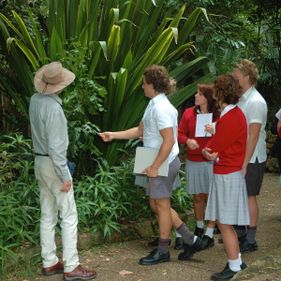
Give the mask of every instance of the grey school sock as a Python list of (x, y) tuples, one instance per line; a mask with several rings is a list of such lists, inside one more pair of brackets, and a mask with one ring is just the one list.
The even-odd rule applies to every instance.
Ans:
[(256, 241), (256, 236), (257, 228), (256, 226), (254, 227), (248, 227), (247, 230), (247, 234), (246, 239), (251, 243), (255, 243)]
[(170, 240), (171, 239), (160, 239), (162, 238), (159, 239), (158, 248), (161, 253), (166, 253), (168, 252), (168, 248)]
[(176, 230), (177, 232), (182, 235), (182, 236), (184, 243), (190, 245), (190, 246), (193, 245), (194, 239), (194, 234), (191, 232), (189, 230), (185, 224), (184, 223), (177, 229)]

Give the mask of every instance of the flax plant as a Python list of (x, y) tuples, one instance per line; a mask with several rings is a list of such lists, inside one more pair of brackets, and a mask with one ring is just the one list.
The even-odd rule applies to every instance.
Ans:
[[(82, 88), (85, 81), (93, 80), (100, 85), (101, 92), (97, 91), (96, 95), (102, 98), (103, 110), (88, 114), (83, 122), (92, 122), (102, 130), (116, 130), (129, 128), (137, 124), (140, 120), (147, 102), (142, 92), (142, 76), (145, 68), (151, 64), (161, 64), (167, 67), (174, 79), (178, 80), (178, 89), (170, 98), (172, 103), (177, 107), (196, 92), (196, 83), (210, 80), (211, 76), (203, 71), (207, 61), (207, 57), (199, 57), (187, 62), (182, 59), (185, 54), (194, 52), (195, 45), (189, 38), (202, 14), (207, 19), (206, 9), (196, 8), (190, 14), (184, 5), (173, 16), (167, 9), (163, 9), (166, 0), (126, 0), (94, 0), (48, 0), (48, 16), (45, 23), (39, 22), (36, 16), (30, 13), (28, 29), (26, 22), (13, 10), (13, 20), (0, 13), (0, 43), (13, 74), (9, 76), (0, 69), (0, 82), (26, 120), (28, 116), (28, 101), (33, 92), (32, 78), (34, 73), (40, 66), (53, 60), (60, 60), (77, 75), (75, 86)], [(125, 145), (121, 142), (115, 142), (105, 145), (96, 138), (92, 141), (111, 164), (116, 162), (120, 154), (119, 149)], [(90, 104), (90, 98), (92, 93), (88, 92), (88, 103), (81, 104), (78, 93), (76, 106), (81, 106), (85, 112)], [(76, 61), (70, 61), (69, 51), (80, 53)]]

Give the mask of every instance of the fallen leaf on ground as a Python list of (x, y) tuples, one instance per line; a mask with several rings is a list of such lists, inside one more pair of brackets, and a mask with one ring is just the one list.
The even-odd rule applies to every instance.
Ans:
[(134, 273), (126, 270), (122, 270), (118, 273), (122, 276), (124, 276), (129, 275)]

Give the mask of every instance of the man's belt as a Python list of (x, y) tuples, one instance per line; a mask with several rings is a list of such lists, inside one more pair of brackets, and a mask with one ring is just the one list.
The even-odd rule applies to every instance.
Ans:
[(43, 154), (34, 152), (36, 153), (33, 153), (37, 156), (41, 156), (48, 157), (50, 156), (47, 154)]

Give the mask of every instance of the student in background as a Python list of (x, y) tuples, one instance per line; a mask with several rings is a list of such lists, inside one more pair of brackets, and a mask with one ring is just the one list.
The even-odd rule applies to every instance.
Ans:
[(233, 74), (239, 81), (242, 91), (238, 105), (245, 114), (248, 126), (248, 133), (246, 153), (242, 168), (243, 173), (245, 176), (247, 189), (250, 218), (250, 224), (247, 228), (246, 236), (243, 237), (239, 232), (244, 231), (245, 227), (238, 229), (238, 235), (242, 237), (240, 244), (240, 249), (241, 253), (258, 250), (258, 245), (256, 241), (256, 236), (259, 213), (257, 198), (260, 192), (267, 159), (266, 144), (266, 133), (265, 128), (267, 120), (267, 103), (255, 87), (258, 79), (258, 70), (255, 64), (247, 59), (243, 59), (235, 66)]
[(202, 150), (213, 135), (198, 137), (195, 135), (197, 118), (200, 114), (213, 113), (213, 123), (219, 116), (219, 111), (216, 102), (213, 97), (213, 85), (199, 84), (197, 87), (197, 92), (195, 96), (195, 106), (186, 109), (181, 119), (178, 130), (178, 143), (186, 145), (186, 161), (185, 165), (186, 177), (186, 188), (188, 193), (193, 195), (194, 213), (196, 222), (196, 226), (194, 234), (199, 237), (203, 236), (202, 243), (202, 250), (210, 247), (214, 245), (214, 234), (215, 222), (209, 222), (204, 237), (204, 219), (205, 209), (207, 202), (209, 190), (209, 186), (212, 184), (213, 172), (213, 162), (206, 159), (202, 154)]
[(220, 272), (212, 274), (211, 279), (216, 281), (229, 280), (238, 272), (247, 267), (242, 261), (239, 249), (239, 244), (237, 235), (232, 225), (247, 225), (249, 222), (249, 213), (247, 197), (246, 185), (242, 167), (245, 156), (247, 139), (247, 126), (246, 119), (242, 111), (237, 105), (241, 91), (238, 80), (233, 75), (227, 74), (218, 77), (214, 84), (215, 97), (222, 111), (219, 119), (216, 123), (216, 131), (213, 137), (202, 151), (203, 155), (209, 160), (214, 160), (214, 172), (213, 183), (210, 189), (208, 201), (205, 216), (206, 220), (216, 221), (222, 236), (225, 249), (228, 261), (224, 269)]

